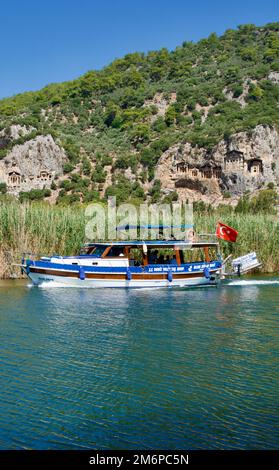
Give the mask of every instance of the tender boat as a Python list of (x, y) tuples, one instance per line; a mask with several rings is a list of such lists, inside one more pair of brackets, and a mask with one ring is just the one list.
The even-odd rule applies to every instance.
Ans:
[(176, 287), (216, 286), (219, 281), (230, 275), (240, 275), (260, 265), (254, 252), (232, 261), (232, 272), (227, 273), (225, 267), (230, 256), (226, 260), (222, 259), (218, 238), (214, 235), (196, 236), (191, 240), (160, 239), (143, 241), (139, 240), (88, 243), (84, 245), (80, 253), (76, 256), (44, 256), (36, 260), (23, 256), (21, 265), (22, 271), (26, 273), (34, 285), (50, 282), (60, 283), (58, 285), (100, 288), (113, 287), (117, 288), (164, 287)]

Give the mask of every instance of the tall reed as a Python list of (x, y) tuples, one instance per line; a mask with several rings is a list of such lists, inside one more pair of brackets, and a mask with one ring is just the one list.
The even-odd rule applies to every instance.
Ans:
[(84, 210), (80, 208), (53, 206), (41, 203), (25, 204), (20, 204), (16, 202), (4, 202), (0, 204), (0, 277), (10, 276), (16, 270), (10, 266), (11, 262), (20, 262), (22, 252), (28, 252), (40, 255), (55, 254), (68, 255), (77, 251), (80, 247), (84, 240), (85, 223)]
[[(12, 266), (12, 263), (19, 263), (23, 252), (29, 252), (41, 255), (55, 254), (68, 255), (76, 253), (85, 240), (85, 220), (84, 207), (80, 206), (53, 206), (43, 203), (20, 204), (16, 201), (0, 201), (0, 277), (8, 277), (12, 275), (19, 275), (19, 270)], [(221, 241), (222, 251), (225, 257), (231, 252), (236, 256), (255, 250), (263, 264), (262, 272), (279, 272), (279, 224), (278, 217), (271, 215), (236, 214), (232, 213), (221, 216), (217, 210), (211, 214), (196, 213), (194, 218), (196, 231), (204, 233), (214, 233), (217, 221), (220, 217), (222, 221), (240, 231), (236, 244), (231, 244)]]
[[(239, 233), (236, 243), (228, 243), (224, 241), (220, 241), (221, 246), (224, 257), (231, 253), (235, 256), (243, 255), (252, 251), (256, 251), (260, 260), (263, 264), (262, 268), (262, 272), (279, 272), (279, 223), (278, 216), (262, 214), (240, 214), (230, 213), (232, 214), (220, 217), (221, 221), (236, 229)], [(216, 212), (210, 215), (196, 214), (194, 219), (197, 232), (204, 232), (215, 233), (216, 223), (219, 219), (218, 209)]]

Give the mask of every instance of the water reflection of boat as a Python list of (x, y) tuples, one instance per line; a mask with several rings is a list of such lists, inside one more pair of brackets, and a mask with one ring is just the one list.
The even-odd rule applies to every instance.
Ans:
[[(208, 236), (207, 238), (201, 237), (195, 237), (195, 241), (181, 240), (170, 240), (162, 239), (143, 241), (137, 240), (90, 243), (85, 245), (79, 255), (66, 257), (58, 256), (42, 257), (36, 260), (23, 258), (21, 267), (36, 286), (46, 282), (54, 282), (65, 285), (85, 287), (120, 287), (124, 288), (139, 287), (170, 287), (175, 286), (182, 287), (209, 286), (216, 285), (219, 280), (224, 277), (224, 266), (217, 237)], [(239, 264), (236, 271), (240, 274)]]

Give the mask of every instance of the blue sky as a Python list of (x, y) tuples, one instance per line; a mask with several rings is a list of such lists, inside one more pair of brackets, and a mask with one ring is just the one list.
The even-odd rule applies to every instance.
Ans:
[(1, 62), (0, 85), (0, 97), (10, 96), (23, 91), (38, 89), (49, 83), (70, 80), (79, 76), (89, 70), (98, 69), (129, 52), (140, 51), (144, 52), (165, 47), (172, 49), (186, 40), (196, 41), (214, 31), (219, 35), (229, 28), (235, 28), (238, 24), (251, 23), (259, 25), (278, 20), (279, 14), (278, 2), (274, 0), (235, 0), (231, 2), (218, 0), (207, 1), (203, 0), (189, 1), (185, 0), (71, 0), (12, 0), (8, 2), (1, 2), (0, 17)]

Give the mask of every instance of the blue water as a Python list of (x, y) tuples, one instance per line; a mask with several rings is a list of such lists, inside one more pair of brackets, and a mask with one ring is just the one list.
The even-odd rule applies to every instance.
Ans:
[(226, 287), (190, 290), (107, 290), (43, 288), (31, 288), (19, 282), (1, 283), (0, 291), (0, 449), (152, 449), (273, 449), (279, 446), (278, 349), (279, 278), (259, 280), (251, 278), (246, 281), (236, 281)]

